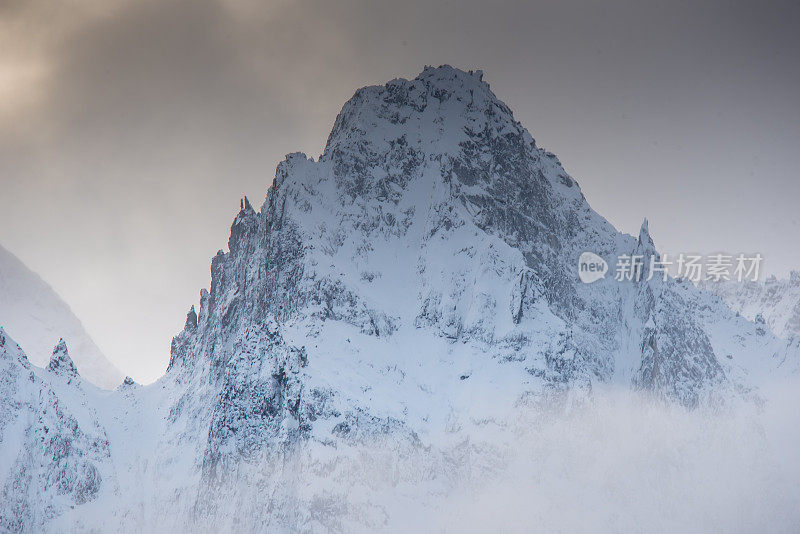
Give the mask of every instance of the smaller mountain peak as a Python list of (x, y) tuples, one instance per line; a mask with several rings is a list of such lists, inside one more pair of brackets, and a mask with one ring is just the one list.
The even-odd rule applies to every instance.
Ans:
[(136, 382), (129, 376), (126, 376), (124, 380), (120, 386), (118, 386), (117, 390), (125, 390), (133, 388), (137, 386)]
[(791, 284), (794, 285), (800, 285), (800, 271), (796, 270), (792, 270), (789, 275), (789, 279)]
[(78, 370), (69, 355), (66, 343), (63, 339), (60, 339), (59, 343), (55, 346), (47, 368), (48, 370), (57, 374), (78, 377)]
[(640, 243), (644, 243), (643, 238), (650, 239), (649, 230), (649, 223), (646, 217), (645, 219), (644, 217), (641, 227), (640, 226), (639, 241)]
[(649, 222), (645, 217), (641, 226), (638, 238), (638, 242), (639, 248), (645, 250), (649, 251), (654, 254), (655, 248), (654, 242), (650, 234), (649, 227)]
[(235, 220), (238, 221), (245, 217), (249, 217), (256, 213), (246, 195), (240, 199), (240, 211)]
[(193, 329), (197, 327), (198, 320), (194, 305), (192, 305), (187, 315), (185, 325), (185, 329)]
[(231, 227), (231, 235), (229, 239), (229, 250), (235, 252), (239, 243), (257, 228), (258, 224), (258, 219), (257, 215), (246, 196), (240, 199), (240, 211), (235, 218)]

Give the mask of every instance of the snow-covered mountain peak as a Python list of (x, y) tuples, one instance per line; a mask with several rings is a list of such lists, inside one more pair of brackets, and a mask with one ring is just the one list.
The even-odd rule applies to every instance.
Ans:
[(401, 137), (398, 133), (404, 134), (407, 142), (412, 146), (421, 143), (433, 145), (450, 142), (457, 142), (464, 129), (495, 134), (513, 131), (521, 132), (520, 126), (514, 119), (510, 109), (497, 98), (480, 76), (448, 66), (443, 66), (436, 68), (428, 67), (418, 76), (411, 80), (400, 78), (393, 80), (382, 86), (369, 86), (359, 89), (345, 105), (336, 120), (325, 149), (326, 154), (348, 145), (352, 147), (364, 142), (390, 142)]
[(478, 76), (446, 65), (436, 68), (429, 67), (412, 80), (397, 78), (383, 85), (367, 86), (357, 90), (352, 98), (345, 104), (334, 125), (327, 144), (326, 153), (343, 143), (362, 137), (374, 138), (393, 133), (391, 126), (407, 126), (409, 136), (420, 140), (415, 131), (416, 127), (427, 124), (436, 124), (437, 128), (426, 133), (438, 132), (440, 138), (459, 134), (459, 129), (453, 126), (469, 126), (473, 129), (493, 128), (497, 133), (520, 125), (514, 119), (511, 110), (495, 96), (487, 83)]
[(140, 387), (130, 376), (126, 376), (122, 383), (117, 387), (117, 391), (125, 391)]
[(489, 84), (483, 81), (483, 70), (466, 71), (447, 65), (443, 65), (436, 67), (430, 65), (426, 65), (416, 79), (422, 80), (430, 84), (446, 84), (448, 87), (453, 85), (452, 81), (457, 78), (460, 84), (469, 88), (483, 86), (489, 89)]
[[(199, 312), (189, 312), (184, 330), (173, 340), (169, 376), (228, 403), (253, 388), (253, 372), (270, 401), (263, 409), (282, 417), (300, 433), (323, 427), (303, 423), (302, 408), (323, 409), (300, 392), (319, 387), (318, 398), (337, 399), (340, 414), (354, 409), (378, 417), (400, 418), (406, 401), (427, 390), (424, 406), (448, 405), (447, 388), (429, 387), (427, 377), (468, 376), (472, 387), (495, 388), (494, 372), (509, 373), (510, 384), (502, 394), (517, 397), (537, 388), (616, 381), (646, 389), (690, 406), (726, 381), (702, 317), (683, 313), (686, 307), (705, 298), (692, 289), (657, 280), (633, 285), (607, 277), (590, 285), (580, 283), (575, 263), (583, 251), (591, 250), (609, 261), (622, 254), (656, 254), (646, 220), (637, 238), (622, 234), (594, 211), (554, 155), (540, 148), (478, 74), (443, 67), (429, 68), (413, 80), (399, 80), (358, 90), (338, 115), (324, 154), (317, 162), (301, 153), (289, 154), (281, 164), (259, 213), (243, 198), (231, 228), (227, 254), (221, 250), (211, 262), (212, 286), (201, 294)], [(375, 404), (372, 390), (397, 388), (390, 374), (378, 371), (359, 354), (364, 347), (383, 358), (381, 365), (405, 376), (403, 389)], [(418, 427), (435, 427), (444, 415), (430, 408), (410, 413)], [(348, 368), (346, 383), (331, 377)], [(291, 377), (280, 384), (266, 376)]]
[[(289, 154), (279, 166), (259, 212), (243, 197), (231, 226), (227, 252), (220, 250), (211, 261), (211, 284), (187, 313), (184, 329), (173, 339), (168, 373), (156, 384), (140, 387), (127, 381), (114, 392), (67, 387), (48, 372), (33, 371), (55, 400), (84, 418), (79, 426), (90, 438), (74, 437), (77, 454), (106, 436), (111, 446), (96, 448), (84, 485), (124, 510), (119, 517), (134, 517), (151, 503), (160, 530), (189, 521), (205, 530), (230, 530), (218, 522), (247, 515), (261, 530), (314, 531), (319, 521), (330, 521), (336, 531), (352, 531), (303, 484), (301, 492), (290, 479), (297, 472), (280, 459), (286, 451), (300, 452), (329, 481), (336, 479), (327, 463), (352, 447), (379, 441), (402, 453), (471, 444), (474, 436), (502, 429), (520, 407), (542, 405), (567, 406), (588, 401), (597, 389), (622, 387), (690, 407), (754, 396), (765, 377), (796, 368), (800, 348), (773, 336), (690, 284), (669, 279), (619, 280), (609, 276), (582, 284), (577, 262), (589, 250), (611, 263), (616, 256), (656, 252), (646, 220), (637, 238), (621, 233), (593, 210), (555, 156), (539, 147), (478, 74), (443, 67), (426, 69), (416, 78), (360, 89), (339, 114), (324, 153), (317, 162), (301, 153)], [(279, 470), (244, 469), (262, 459)], [(137, 498), (143, 481), (159, 491)], [(16, 365), (13, 374), (21, 384), (30, 373)], [(86, 406), (103, 406), (95, 419)], [(42, 506), (25, 501), (28, 511)]]
[[(382, 86), (371, 86), (359, 89), (343, 107), (334, 124), (321, 161), (331, 163), (343, 193), (350, 198), (372, 196), (397, 200), (399, 188), (427, 165), (437, 163), (441, 172), (429, 174), (428, 179), (440, 178), (448, 183), (455, 181), (469, 188), (483, 189), (488, 184), (480, 180), (482, 173), (475, 169), (501, 171), (511, 169), (529, 156), (534, 159), (545, 158), (551, 165), (561, 167), (554, 156), (537, 148), (532, 137), (513, 116), (512, 110), (495, 96), (481, 75), (462, 71), (449, 66), (427, 68), (413, 80), (395, 79)], [(562, 171), (556, 181), (571, 189), (576, 183)], [(571, 196), (580, 196), (576, 186)], [(379, 172), (369, 173), (370, 167)]]
[(54, 348), (47, 367), (48, 371), (64, 376), (73, 377), (79, 376), (77, 368), (70, 357), (66, 343), (63, 339), (60, 339), (58, 344)]

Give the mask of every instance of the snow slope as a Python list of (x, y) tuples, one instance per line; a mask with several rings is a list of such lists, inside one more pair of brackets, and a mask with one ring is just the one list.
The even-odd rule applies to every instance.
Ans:
[(57, 295), (55, 291), (11, 253), (0, 246), (0, 324), (17, 341), (34, 364), (42, 366), (48, 362), (52, 349), (61, 338), (67, 341), (73, 354), (74, 359), (83, 376), (99, 386), (110, 389), (120, 384), (124, 376), (103, 355), (65, 302)]
[[(578, 280), (576, 262), (582, 251), (593, 251), (612, 265), (619, 254), (657, 254), (646, 223), (636, 237), (621, 233), (590, 208), (579, 187), (554, 155), (540, 148), (478, 73), (443, 67), (426, 69), (416, 78), (360, 89), (342, 108), (319, 160), (292, 153), (281, 163), (259, 211), (243, 198), (225, 251), (220, 251), (211, 262), (211, 283), (188, 313), (184, 329), (173, 339), (168, 373), (146, 388), (128, 381), (114, 392), (96, 390), (77, 376), (32, 368), (13, 346), (5, 360), (15, 381), (0, 392), (9, 406), (0, 429), (7, 457), (22, 456), (34, 404), (19, 405), (17, 398), (36, 398), (46, 387), (74, 416), (82, 435), (106, 436), (89, 442), (72, 439), (71, 454), (91, 461), (103, 479), (85, 502), (66, 502), (44, 482), (9, 506), (0, 505), (0, 520), (32, 530), (209, 531), (341, 532), (385, 530), (430, 512), (459, 491), (481, 485), (513, 463), (513, 451), (539, 447), (553, 415), (572, 413), (612, 389), (685, 412), (762, 405), (771, 382), (797, 373), (800, 347), (735, 313), (718, 298), (681, 279), (617, 282), (609, 277), (587, 285)], [(655, 471), (639, 490), (618, 491), (625, 480), (606, 476), (613, 496), (652, 494), (650, 530), (682, 530), (669, 506), (660, 506), (662, 474), (668, 477), (675, 464), (652, 464), (657, 455), (644, 463)], [(760, 509), (723, 517), (710, 488), (696, 500), (712, 507), (717, 526), (758, 524)], [(622, 531), (641, 526), (637, 510), (614, 507), (603, 525)], [(553, 449), (526, 466), (532, 475), (565, 470)], [(767, 478), (788, 503), (775, 501), (780, 510), (791, 510), (796, 501), (770, 470)], [(681, 469), (701, 469), (703, 457), (688, 456)], [(43, 465), (34, 458), (20, 461), (16, 474)], [(46, 520), (34, 521), (26, 510), (52, 509)], [(651, 424), (632, 430), (674, 435)], [(678, 450), (690, 449), (699, 436), (692, 432)], [(58, 345), (53, 358), (61, 363), (65, 351)], [(108, 450), (90, 445), (107, 439)], [(58, 473), (59, 463), (43, 470)]]
[(766, 325), (773, 333), (782, 338), (794, 337), (800, 337), (800, 271), (792, 271), (788, 279), (779, 279), (773, 276), (762, 282), (756, 281), (747, 281), (739, 283), (735, 281), (722, 281), (714, 283), (706, 283), (703, 288), (721, 297), (727, 305), (747, 318)]
[(94, 408), (100, 390), (80, 379), (63, 340), (56, 347), (46, 370), (30, 364), (19, 346), (0, 327), (0, 384), (4, 399), (0, 407), (0, 503), (0, 531), (7, 532), (25, 531), (34, 532), (41, 530), (66, 509), (96, 500), (101, 488), (113, 487), (115, 478), (111, 472), (109, 443)]

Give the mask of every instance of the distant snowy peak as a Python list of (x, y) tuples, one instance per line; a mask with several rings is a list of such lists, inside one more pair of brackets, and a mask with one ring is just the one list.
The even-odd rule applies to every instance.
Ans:
[(0, 324), (20, 345), (33, 363), (42, 367), (48, 365), (53, 347), (61, 340), (68, 344), (76, 366), (84, 378), (101, 387), (109, 389), (118, 386), (122, 381), (124, 375), (108, 361), (86, 332), (83, 326), (67, 305), (52, 288), (11, 253), (0, 246)]
[(69, 377), (78, 377), (78, 370), (69, 355), (66, 343), (61, 339), (54, 349), (50, 360), (47, 369), (56, 374)]
[(800, 271), (792, 271), (788, 278), (782, 279), (772, 276), (762, 282), (746, 281), (741, 283), (734, 281), (725, 281), (703, 284), (704, 288), (719, 296), (732, 309), (750, 320), (756, 320), (763, 321), (774, 334), (783, 338), (795, 337), (800, 338)]

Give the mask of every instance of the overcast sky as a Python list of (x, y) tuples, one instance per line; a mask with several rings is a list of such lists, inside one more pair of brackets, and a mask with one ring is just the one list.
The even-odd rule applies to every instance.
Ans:
[(591, 205), (619, 228), (635, 235), (645, 215), (658, 248), (668, 252), (761, 252), (766, 272), (785, 275), (791, 267), (800, 268), (800, 103), (800, 8), (796, 2), (528, 2), (392, 2), (249, 0), (134, 1), (126, 0), (0, 0), (0, 242), (52, 285), (71, 306), (112, 362), (139, 381), (150, 382), (162, 374), (168, 361), (170, 338), (182, 327), (187, 309), (210, 282), (209, 260), (225, 243), (242, 194), (261, 205), (278, 161), (291, 151), (319, 155), (337, 112), (358, 87), (416, 75), (426, 64), (485, 70), (485, 78), (541, 145), (558, 154), (566, 168), (580, 183)]

